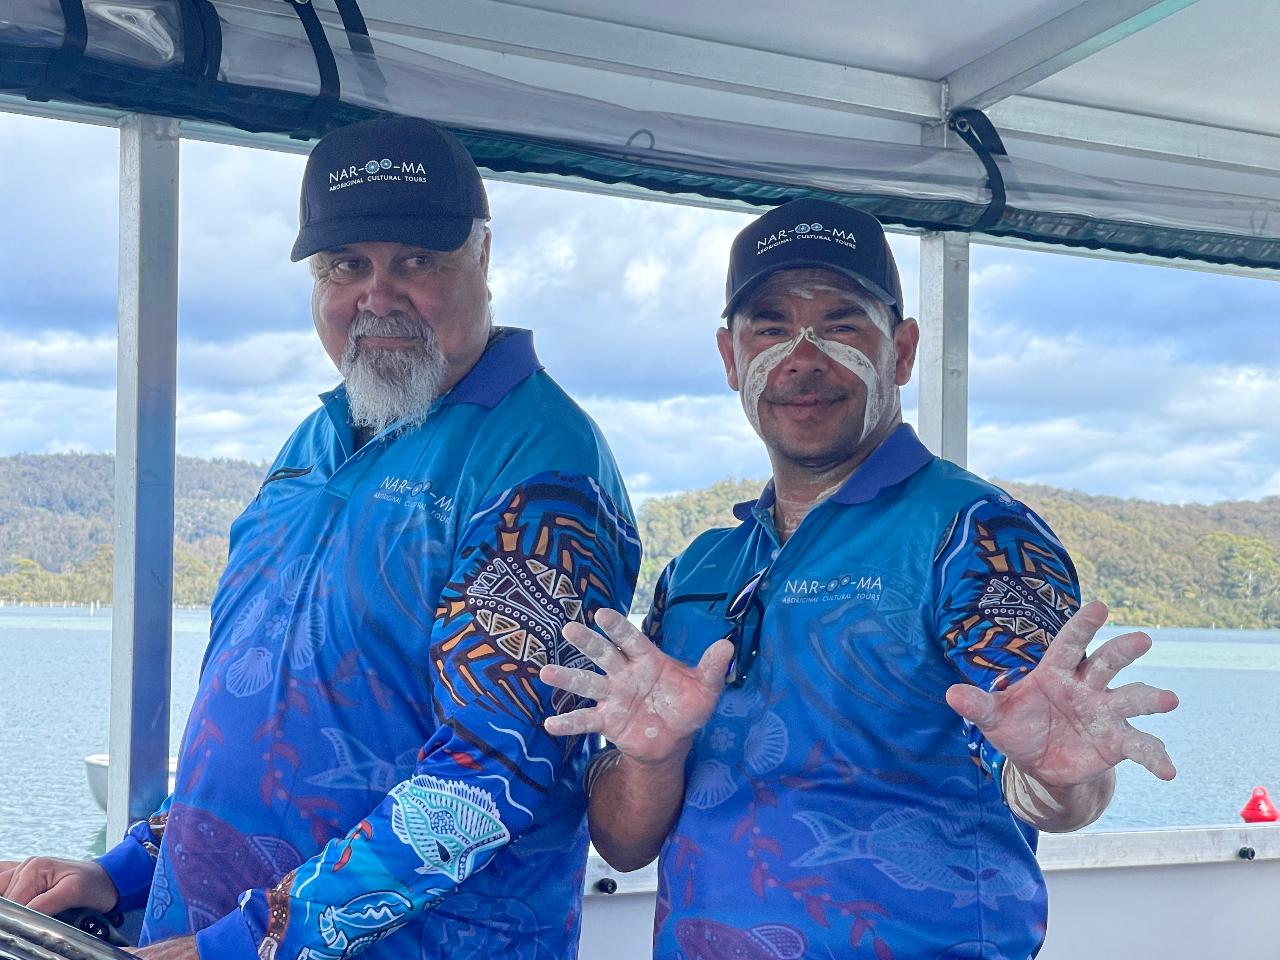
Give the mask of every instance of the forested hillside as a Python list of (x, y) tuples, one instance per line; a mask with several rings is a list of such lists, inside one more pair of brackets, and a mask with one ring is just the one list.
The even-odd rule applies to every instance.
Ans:
[[(114, 459), (109, 453), (0, 456), (0, 599), (45, 602), (74, 601), (111, 601), (111, 522), (114, 491)], [(266, 465), (232, 460), (207, 460), (179, 456), (175, 473), (175, 562), (174, 603), (207, 604), (225, 561), (229, 524), (256, 493)]]
[[(1057, 532), (1076, 560), (1086, 597), (1105, 599), (1121, 622), (1152, 625), (1280, 628), (1280, 498), (1181, 506), (1090, 495), (1043, 486), (1007, 484), (1007, 489), (1037, 510)], [(16, 455), (0, 458), (0, 599), (48, 602), (110, 601), (113, 461), (109, 455)], [(256, 492), (264, 464), (180, 457), (177, 464), (175, 518), (175, 603), (208, 604), (225, 560), (229, 524)], [(655, 581), (668, 560), (703, 529), (733, 524), (732, 504), (758, 495), (763, 482), (726, 480), (702, 490), (647, 500), (639, 510), (639, 528), (646, 547), (635, 608), (647, 608)]]
[[(1034, 508), (1058, 534), (1076, 562), (1085, 598), (1100, 598), (1112, 606), (1114, 619), (1124, 623), (1177, 626), (1280, 628), (1280, 497), (1204, 505), (1172, 505), (1091, 495), (1049, 487), (1007, 483), (1002, 486)], [(646, 550), (635, 605), (647, 607), (655, 582), (668, 560), (698, 532), (709, 527), (732, 525), (732, 504), (759, 495), (763, 481), (724, 481), (705, 489), (644, 502), (638, 522)]]

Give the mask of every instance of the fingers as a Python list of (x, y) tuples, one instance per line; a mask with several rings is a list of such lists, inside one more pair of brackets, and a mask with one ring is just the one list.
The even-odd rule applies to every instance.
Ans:
[(1120, 671), (1134, 662), (1148, 651), (1152, 644), (1151, 638), (1144, 633), (1136, 632), (1121, 635), (1106, 641), (1092, 654), (1087, 657), (1082, 668), (1081, 679), (1094, 690), (1104, 690)]
[(727, 639), (722, 639), (713, 644), (704, 652), (695, 669), (699, 682), (709, 691), (717, 692), (724, 686), (729, 665), (733, 659), (734, 651), (733, 643)]
[(1108, 608), (1100, 601), (1093, 601), (1081, 607), (1066, 623), (1050, 643), (1041, 661), (1046, 669), (1073, 673), (1084, 659), (1087, 647), (1108, 617)]
[(539, 675), (541, 680), (549, 685), (592, 700), (602, 700), (610, 688), (608, 682), (602, 675), (587, 670), (568, 668), (556, 665), (548, 665), (541, 668)]
[(595, 622), (627, 657), (633, 659), (647, 655), (656, 649), (653, 643), (620, 612), (610, 609), (601, 609), (595, 615)]
[(43, 858), (32, 858), (21, 864), (11, 875), (3, 896), (16, 903), (36, 909), (34, 902), (56, 884), (56, 879), (48, 867), (48, 862)]
[(1172, 691), (1154, 687), (1144, 683), (1131, 683), (1110, 691), (1108, 698), (1108, 706), (1119, 716), (1126, 718), (1172, 712), (1179, 704), (1178, 697)]
[(36, 864), (37, 858), (31, 858), (17, 864), (7, 872), (6, 881), (0, 892), (7, 899), (24, 906), (28, 905), (31, 898), (41, 892), (44, 884), (43, 880), (37, 880)]
[(626, 664), (624, 658), (614, 645), (586, 626), (574, 620), (565, 624), (561, 631), (564, 639), (593, 661), (598, 666), (608, 674)]
[(570, 736), (588, 733), (603, 733), (603, 715), (597, 707), (577, 709), (564, 714), (549, 716), (544, 721), (544, 727), (552, 736)]
[(992, 695), (971, 684), (961, 683), (952, 685), (946, 692), (946, 701), (950, 707), (963, 717), (981, 728), (994, 723), (998, 716), (997, 700)]
[(64, 882), (58, 882), (50, 890), (32, 897), (26, 905), (31, 909), (50, 916), (55, 916), (73, 907), (84, 906), (81, 902), (82, 897), (73, 892), (71, 884)]
[(1174, 779), (1176, 770), (1163, 743), (1158, 737), (1131, 727), (1123, 739), (1122, 748), (1125, 756), (1141, 765), (1158, 778), (1167, 781)]

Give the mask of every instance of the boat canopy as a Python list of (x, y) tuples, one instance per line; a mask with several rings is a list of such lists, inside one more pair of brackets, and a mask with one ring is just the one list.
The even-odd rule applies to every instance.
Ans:
[(498, 173), (566, 178), (575, 186), (643, 188), (699, 202), (768, 205), (802, 195), (841, 200), (904, 227), (1249, 267), (1280, 268), (1280, 114), (1266, 98), (1279, 80), (1280, 19), (1252, 0), (994, 0), (982, 3), (861, 4), (827, 0), (713, 0), (698, 4), (669, 0), (466, 0), (21, 0), (0, 13), (0, 93), (66, 117), (69, 108), (103, 116), (137, 113), (182, 118), (185, 136), (305, 142), (338, 125), (382, 113), (429, 117), (458, 131), (481, 165)]

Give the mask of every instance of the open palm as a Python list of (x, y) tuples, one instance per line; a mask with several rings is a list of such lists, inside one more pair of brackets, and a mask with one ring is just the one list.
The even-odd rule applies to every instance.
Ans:
[(693, 734), (707, 721), (721, 692), (733, 648), (729, 641), (719, 641), (706, 650), (697, 666), (692, 668), (663, 653), (619, 612), (604, 609), (596, 614), (595, 623), (606, 633), (608, 640), (580, 623), (567, 623), (562, 631), (565, 639), (600, 667), (603, 673), (548, 665), (540, 671), (543, 682), (594, 701), (595, 705), (546, 719), (545, 728), (554, 735), (598, 733), (617, 746), (629, 758), (640, 763), (661, 763), (684, 752)]
[(1179, 705), (1175, 693), (1136, 682), (1109, 690), (1111, 680), (1150, 649), (1151, 639), (1144, 633), (1128, 633), (1108, 640), (1086, 658), (1085, 651), (1108, 615), (1106, 606), (1096, 601), (1082, 607), (1052, 640), (1039, 664), (1025, 677), (1005, 689), (987, 693), (972, 685), (958, 683), (947, 691), (947, 703), (982, 730), (988, 741), (1021, 771), (1048, 785), (1067, 786), (1083, 783), (1102, 774), (1126, 758), (1139, 763), (1160, 779), (1172, 780), (1176, 771), (1160, 739), (1133, 727), (1128, 720), (1138, 716), (1169, 712)]

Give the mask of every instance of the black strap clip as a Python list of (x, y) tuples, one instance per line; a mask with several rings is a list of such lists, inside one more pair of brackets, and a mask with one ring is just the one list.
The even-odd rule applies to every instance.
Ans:
[(982, 111), (974, 109), (962, 109), (951, 112), (946, 125), (957, 134), (974, 152), (982, 163), (987, 176), (990, 199), (985, 211), (968, 227), (972, 231), (980, 231), (990, 227), (1001, 219), (1006, 207), (1006, 190), (1002, 172), (993, 157), (998, 156), (1007, 156), (1007, 151), (995, 127)]
[[(324, 133), (334, 112), (341, 101), (341, 84), (336, 58), (323, 26), (311, 0), (286, 0), (300, 19), (315, 56), (320, 82), (320, 89), (301, 128), (290, 133), (293, 139), (310, 140)], [(352, 50), (356, 54), (365, 80), (375, 90), (385, 90), (385, 79), (377, 65), (367, 26), (356, 0), (334, 0), (339, 13)]]
[(85, 56), (88, 36), (87, 21), (82, 0), (59, 0), (64, 23), (63, 39), (60, 48), (53, 53), (40, 80), (26, 95), (27, 100), (46, 103), (68, 88), (77, 75)]

